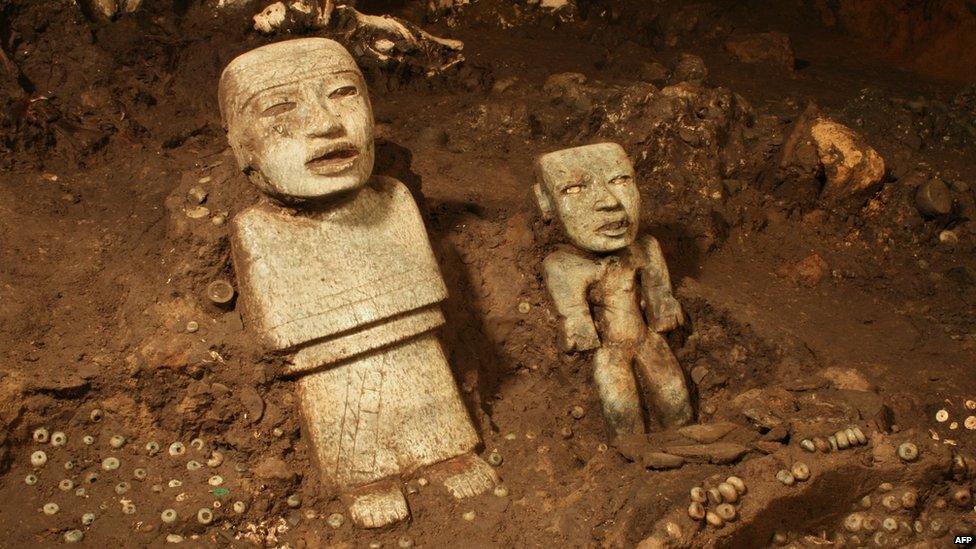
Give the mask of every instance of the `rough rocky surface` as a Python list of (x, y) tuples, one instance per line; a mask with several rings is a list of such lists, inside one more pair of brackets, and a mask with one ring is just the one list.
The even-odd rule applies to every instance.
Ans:
[[(461, 539), (475, 546), (592, 545), (630, 547), (679, 525), (677, 541), (695, 546), (763, 546), (778, 532), (790, 543), (837, 532), (865, 495), (872, 495), (871, 516), (884, 519), (882, 482), (918, 491), (916, 511), (898, 511), (898, 521), (924, 521), (926, 534), (911, 539), (944, 547), (951, 532), (971, 531), (971, 510), (953, 502), (956, 491), (971, 487), (974, 432), (966, 427), (976, 383), (968, 369), (976, 352), (974, 152), (976, 101), (971, 74), (936, 64), (956, 77), (946, 82), (903, 69), (922, 66), (874, 49), (843, 25), (821, 26), (813, 3), (579, 3), (571, 14), (518, 3), (474, 2), (425, 23), (423, 6), (406, 6), (394, 14), (465, 43), (466, 66), (436, 79), (379, 71), (369, 79), (378, 123), (377, 170), (403, 180), (417, 198), (448, 288), (443, 343), (488, 457), (497, 450), (508, 496), (487, 495), (462, 505), (421, 479), (407, 479), (413, 522), (380, 532), (364, 532), (326, 518), (344, 508), (316, 479), (293, 388), (278, 356), (261, 354), (235, 306), (218, 308), (205, 295), (213, 279), (237, 280), (230, 264), (226, 218), (257, 198), (229, 154), (217, 114), (215, 91), (220, 69), (238, 53), (273, 39), (250, 31), (255, 5), (214, 13), (212, 3), (159, 1), (111, 20), (89, 17), (72, 2), (11, 1), (0, 10), (0, 46), (19, 76), (0, 78), (0, 352), (4, 363), (0, 380), (0, 526), (10, 546), (52, 545), (76, 527), (93, 546), (156, 546), (177, 533), (202, 546), (247, 542), (288, 547), (396, 545), (401, 537), (424, 546), (449, 546)], [(668, 432), (635, 444), (630, 462), (606, 435), (586, 358), (565, 356), (556, 349), (553, 311), (540, 281), (540, 264), (557, 235), (533, 210), (531, 158), (544, 151), (607, 139), (622, 143), (637, 165), (645, 226), (661, 241), (689, 324), (669, 340), (682, 367), (695, 382), (702, 423), (734, 422), (739, 428), (717, 441), (748, 448), (733, 466), (686, 462), (672, 470), (662, 448), (701, 444)], [(884, 160), (885, 178), (849, 201), (828, 205), (811, 178), (776, 179), (778, 155), (809, 101), (866, 142)], [(717, 530), (688, 519), (689, 489), (722, 481), (735, 472), (749, 484), (737, 522)], [(739, 63), (724, 46), (732, 31), (787, 33), (797, 61), (793, 76), (768, 63)], [(799, 437), (831, 435), (853, 424), (874, 428), (868, 446), (813, 455), (799, 448)], [(935, 217), (918, 210), (919, 186), (941, 180), (953, 206)], [(673, 77), (683, 53), (700, 57), (708, 75), (700, 84)], [(774, 475), (800, 458), (810, 467), (811, 479), (786, 488)], [(38, 426), (68, 434), (67, 446), (34, 443), (31, 435)], [(101, 477), (80, 496), (57, 489), (65, 477), (79, 485), (96, 470)], [(38, 448), (49, 456), (35, 486), (24, 484)], [(892, 456), (903, 441), (916, 443), (921, 455), (909, 465)], [(544, 91), (546, 79), (561, 72), (582, 74), (557, 91)], [(209, 528), (195, 520), (204, 505), (217, 515)], [(175, 508), (180, 518), (172, 524), (159, 520), (162, 509)], [(374, 15), (390, 8), (361, 1), (357, 8)], [(123, 462), (114, 473), (100, 468), (106, 456)], [(202, 205), (187, 195), (195, 186), (208, 193)], [(175, 440), (187, 445), (182, 457), (167, 452)], [(39, 510), (48, 501), (61, 505), (55, 516)], [(129, 439), (120, 449), (109, 444), (114, 433)], [(81, 526), (82, 512), (98, 515), (90, 526)], [(151, 457), (145, 447), (152, 440), (163, 448)], [(147, 468), (146, 481), (133, 478), (136, 467)]]

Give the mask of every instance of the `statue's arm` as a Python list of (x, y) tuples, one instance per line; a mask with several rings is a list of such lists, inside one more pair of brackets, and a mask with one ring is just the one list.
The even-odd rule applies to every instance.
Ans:
[(545, 282), (559, 318), (559, 346), (565, 352), (583, 351), (594, 349), (600, 346), (600, 340), (590, 312), (587, 296), (588, 287), (598, 278), (599, 267), (591, 261), (564, 251), (556, 251), (545, 258), (543, 265)]
[(646, 260), (640, 270), (640, 279), (645, 311), (649, 318), (651, 329), (656, 332), (669, 332), (684, 323), (684, 316), (680, 304), (673, 295), (669, 272), (659, 242), (652, 236), (642, 236), (640, 243)]

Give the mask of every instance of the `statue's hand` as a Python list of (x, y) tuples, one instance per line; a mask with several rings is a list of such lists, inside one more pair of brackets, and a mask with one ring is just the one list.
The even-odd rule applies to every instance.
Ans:
[(661, 298), (655, 307), (652, 330), (659, 333), (668, 332), (673, 330), (684, 323), (684, 315), (680, 303), (672, 296), (666, 296)]
[(574, 352), (590, 350), (600, 347), (601, 343), (593, 322), (589, 318), (576, 320), (564, 319), (560, 328), (560, 340), (559, 345), (564, 352)]

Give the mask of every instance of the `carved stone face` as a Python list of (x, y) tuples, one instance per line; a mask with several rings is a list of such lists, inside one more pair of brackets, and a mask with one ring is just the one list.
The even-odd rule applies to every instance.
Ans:
[(319, 37), (280, 42), (255, 49), (234, 59), (222, 74), (220, 85), (220, 104), (230, 143), (240, 166), (263, 192), (282, 201), (293, 202), (326, 197), (362, 188), (371, 175), (374, 158), (372, 110), (362, 75), (348, 52), (336, 42)]
[(540, 156), (536, 161), (537, 181), (534, 189), (543, 216), (557, 218), (570, 241), (579, 248), (598, 253), (612, 252), (624, 248), (633, 242), (638, 230), (640, 200), (634, 177), (634, 169), (623, 148), (611, 142), (561, 150)]

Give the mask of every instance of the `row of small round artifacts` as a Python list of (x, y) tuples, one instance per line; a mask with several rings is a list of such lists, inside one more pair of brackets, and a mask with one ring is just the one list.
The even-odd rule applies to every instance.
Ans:
[[(196, 517), (197, 522), (203, 525), (210, 525), (214, 519), (214, 513), (210, 508), (204, 507), (198, 510)], [(84, 531), (73, 529), (66, 532), (63, 537), (64, 541), (68, 543), (81, 542), (84, 538)], [(178, 514), (176, 510), (169, 508), (163, 510), (160, 514), (160, 520), (165, 524), (175, 523), (178, 519)], [(54, 502), (43, 505), (43, 512), (48, 515), (55, 515), (60, 511), (60, 507)], [(92, 525), (97, 517), (94, 513), (89, 512), (82, 515), (81, 520), (82, 525), (87, 527)], [(246, 511), (246, 503), (237, 500), (232, 506), (235, 513), (242, 514)], [(123, 504), (123, 513), (132, 514), (136, 511), (133, 503)]]
[[(707, 524), (715, 528), (721, 528), (728, 522), (736, 520), (738, 513), (737, 509), (733, 504), (737, 503), (747, 491), (746, 485), (740, 477), (730, 476), (725, 481), (707, 490), (701, 486), (695, 486), (690, 491), (691, 502), (688, 509), (689, 517), (697, 521), (705, 520)], [(709, 504), (714, 505), (714, 509), (710, 510), (705, 506)]]
[(840, 430), (827, 437), (816, 437), (801, 440), (800, 445), (803, 449), (809, 452), (814, 452), (819, 451), (825, 453), (846, 449), (853, 446), (861, 446), (867, 444), (868, 438), (860, 428), (856, 426), (852, 426), (846, 429)]
[[(935, 416), (936, 422), (943, 423), (949, 421), (950, 417), (950, 413), (945, 409), (941, 409), (936, 412)], [(969, 430), (976, 430), (976, 415), (969, 415), (964, 419), (963, 424), (964, 427)], [(967, 400), (965, 404), (966, 408), (970, 410), (976, 410), (976, 401), (971, 400)], [(959, 425), (958, 421), (951, 421), (948, 426), (950, 430), (958, 429)]]

